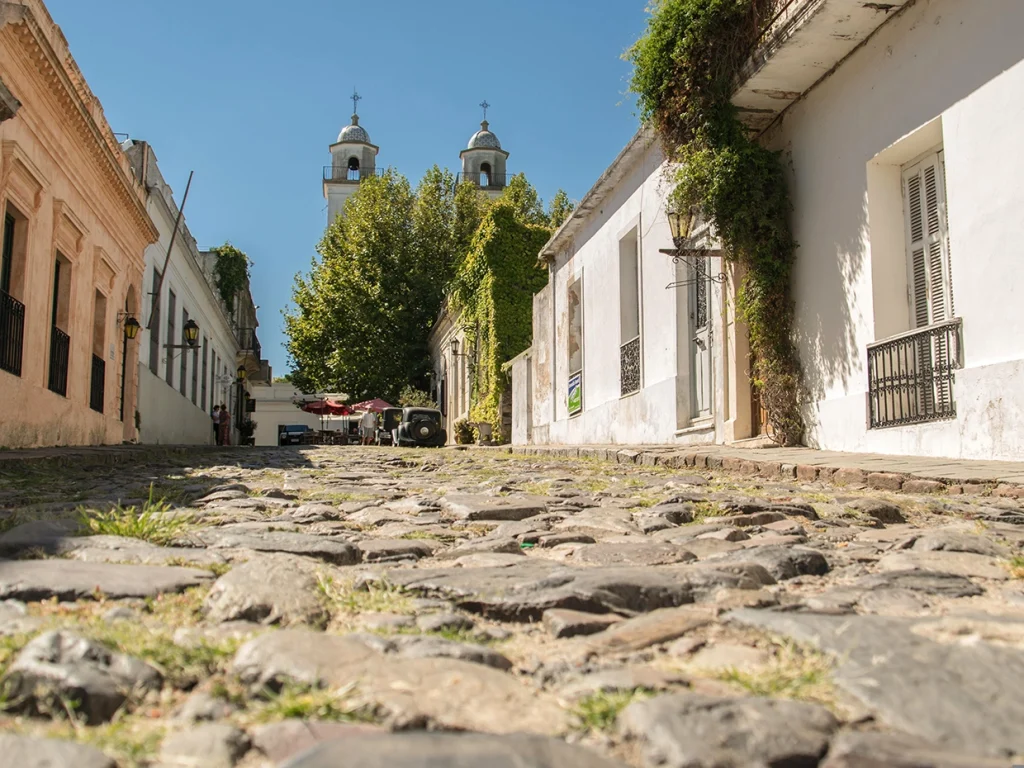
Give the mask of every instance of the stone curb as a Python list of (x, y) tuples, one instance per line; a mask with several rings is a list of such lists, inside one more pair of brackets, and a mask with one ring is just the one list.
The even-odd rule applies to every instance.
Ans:
[(613, 463), (680, 468), (704, 468), (769, 479), (795, 479), (806, 482), (820, 481), (838, 486), (862, 486), (885, 491), (919, 494), (984, 495), (1024, 498), (1024, 485), (1003, 482), (996, 479), (963, 481), (950, 478), (903, 473), (875, 472), (856, 468), (788, 463), (703, 452), (698, 448), (645, 450), (591, 447), (553, 446), (499, 446), (494, 448), (474, 447), (479, 450), (495, 450), (517, 455), (540, 455), (601, 460)]

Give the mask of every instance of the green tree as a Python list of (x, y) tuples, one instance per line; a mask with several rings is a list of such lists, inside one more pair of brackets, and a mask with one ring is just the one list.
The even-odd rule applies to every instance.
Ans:
[(526, 224), (548, 227), (550, 223), (548, 215), (544, 211), (542, 202), (536, 190), (529, 182), (524, 173), (518, 173), (511, 178), (499, 199), (510, 207), (517, 219)]
[(549, 224), (552, 229), (556, 230), (571, 216), (575, 209), (576, 204), (570, 200), (564, 190), (560, 188), (549, 204), (548, 215)]

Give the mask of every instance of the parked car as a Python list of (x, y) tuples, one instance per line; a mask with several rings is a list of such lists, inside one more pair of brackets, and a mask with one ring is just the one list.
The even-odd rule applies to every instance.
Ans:
[(380, 425), (377, 436), (377, 445), (386, 446), (393, 444), (393, 433), (402, 421), (403, 408), (385, 408), (381, 413), (381, 418)]
[(306, 443), (306, 434), (312, 431), (307, 425), (281, 425), (279, 429), (278, 445), (282, 446), (287, 445), (300, 445)]
[(407, 407), (402, 410), (401, 420), (397, 427), (392, 431), (393, 444), (397, 446), (422, 447), (441, 447), (447, 443), (447, 434), (442, 425), (442, 415), (439, 410), (419, 407)]

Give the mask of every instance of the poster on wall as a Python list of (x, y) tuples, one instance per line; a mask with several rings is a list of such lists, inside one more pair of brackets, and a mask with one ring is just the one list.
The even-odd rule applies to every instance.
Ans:
[(568, 386), (568, 410), (570, 415), (574, 415), (582, 410), (582, 372), (577, 372), (569, 377)]

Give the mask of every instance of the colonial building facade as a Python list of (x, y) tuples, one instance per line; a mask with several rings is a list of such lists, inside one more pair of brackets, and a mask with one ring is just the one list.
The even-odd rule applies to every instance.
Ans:
[[(824, 3), (800, 2), (776, 23), (757, 62), (734, 101), (747, 111), (766, 145), (786, 152), (794, 211), (792, 226), (799, 248), (793, 282), (799, 347), (804, 372), (807, 443), (827, 449), (952, 457), (1020, 460), (1024, 455), (1024, 322), (1019, 308), (1024, 160), (1018, 147), (1024, 111), (1024, 6), (1013, 0), (972, 3), (941, 0), (871, 4), (830, 0)], [(840, 41), (829, 31), (841, 22), (852, 38)], [(770, 89), (778, 89), (779, 98), (765, 98)]]
[(591, 444), (690, 443), (732, 441), (758, 435), (761, 423), (753, 421), (745, 335), (723, 295), (734, 278), (705, 226), (694, 233), (692, 255), (675, 253), (665, 202), (671, 187), (671, 171), (653, 134), (645, 129), (638, 132), (539, 254), (550, 270), (549, 284), (533, 298), (533, 346), (506, 366), (512, 378), (512, 435), (514, 443)]
[[(237, 437), (239, 403), (244, 404), (247, 384), (261, 378), (260, 352), (252, 297), (240, 296), (233, 316), (215, 289), (214, 270), (217, 254), (200, 251), (183, 218), (170, 247), (179, 212), (171, 189), (160, 172), (155, 151), (146, 141), (130, 140), (123, 145), (136, 174), (146, 190), (148, 212), (160, 232), (159, 240), (146, 249), (144, 284), (147, 290), (138, 342), (142, 351), (138, 368), (139, 392), (139, 440), (144, 443), (188, 445), (214, 442), (211, 414), (214, 405), (226, 404), (231, 410)], [(184, 331), (190, 322), (198, 326), (194, 346), (189, 344)], [(239, 378), (237, 371), (241, 364), (247, 376)]]
[(0, 211), (3, 215), (2, 262), (0, 269), (0, 395), (4, 416), (0, 421), (0, 447), (121, 443), (135, 438), (137, 340), (126, 339), (125, 327), (142, 309), (143, 252), (158, 234), (145, 209), (144, 193), (68, 49), (68, 43), (40, 0), (18, 0), (0, 4), (0, 76), (3, 82), (3, 113), (20, 103), (14, 115), (0, 123)]
[[(784, 6), (744, 70), (733, 101), (760, 142), (783, 153), (793, 205), (792, 229), (799, 246), (794, 269), (795, 333), (803, 370), (802, 404), (808, 445), (824, 449), (963, 458), (1017, 459), (1024, 456), (1024, 351), (1017, 258), (1024, 231), (1019, 125), (1024, 114), (1024, 6), (1013, 0), (974, 4), (935, 0), (864, 3), (857, 0), (797, 0)], [(550, 286), (535, 297), (533, 347), (512, 363), (515, 442), (587, 443), (731, 442), (763, 432), (763, 415), (751, 393), (745, 331), (732, 312), (739, 275), (715, 258), (706, 259), (706, 308), (683, 262), (673, 264), (660, 251), (673, 249), (661, 205), (666, 193), (659, 150), (641, 130), (542, 253), (553, 269)]]

